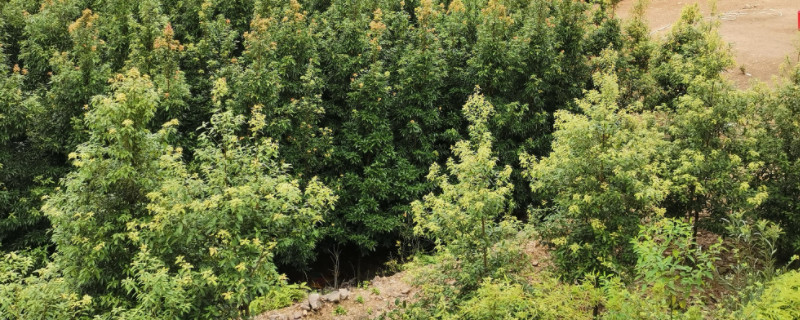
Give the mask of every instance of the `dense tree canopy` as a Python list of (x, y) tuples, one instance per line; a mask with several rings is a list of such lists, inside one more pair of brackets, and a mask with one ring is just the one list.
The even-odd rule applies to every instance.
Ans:
[[(718, 22), (691, 5), (663, 38), (652, 37), (643, 18), (647, 1), (638, 1), (631, 18), (622, 22), (615, 14), (616, 1), (533, 0), (151, 0), (129, 1), (69, 0), (0, 0), (0, 255), (0, 319), (122, 318), (129, 319), (209, 319), (247, 317), (275, 296), (303, 290), (281, 273), (289, 269), (307, 271), (312, 261), (344, 247), (358, 257), (396, 252), (404, 259), (430, 253), (443, 271), (419, 276), (427, 281), (419, 302), (396, 316), (412, 318), (607, 318), (739, 317), (800, 314), (790, 292), (797, 292), (797, 273), (780, 267), (800, 250), (800, 147), (800, 67), (788, 65), (786, 79), (773, 87), (736, 88), (721, 74), (734, 64), (728, 47), (717, 34)], [(521, 247), (538, 240), (553, 256), (555, 275), (529, 275)], [(705, 289), (714, 281), (738, 295), (711, 309)]]

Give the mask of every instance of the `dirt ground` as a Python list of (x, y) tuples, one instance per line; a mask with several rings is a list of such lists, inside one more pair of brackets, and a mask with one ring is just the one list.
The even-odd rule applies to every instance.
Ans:
[[(800, 10), (800, 0), (717, 0), (717, 11), (721, 19), (720, 34), (725, 41), (731, 43), (736, 62), (736, 66), (725, 74), (740, 87), (746, 87), (752, 84), (752, 80), (756, 79), (769, 84), (775, 83), (773, 77), (779, 75), (781, 67), (789, 56), (792, 64), (798, 62), (797, 48), (800, 37), (798, 29), (798, 10)], [(697, 3), (705, 15), (710, 14), (710, 6), (707, 0), (650, 0), (646, 14), (652, 34), (656, 36), (666, 34), (680, 15), (681, 9), (686, 5)], [(629, 17), (636, 0), (622, 0), (617, 9), (617, 13), (623, 18)]]
[[(314, 311), (304, 311), (298, 303), (283, 309), (270, 311), (258, 316), (254, 320), (288, 319), (319, 320), (325, 319), (348, 320), (374, 319), (396, 308), (404, 302), (408, 303), (413, 300), (418, 289), (411, 286), (407, 280), (405, 271), (386, 277), (377, 276), (366, 286), (349, 288), (350, 293), (348, 299), (335, 303), (324, 303), (321, 309)], [(337, 306), (341, 312), (336, 313)]]
[[(277, 319), (296, 320), (321, 320), (326, 319), (349, 320), (375, 319), (407, 303), (411, 303), (417, 300), (420, 289), (410, 284), (414, 282), (409, 272), (404, 271), (388, 276), (378, 276), (372, 279), (368, 284), (349, 288), (349, 298), (335, 303), (326, 303), (318, 310), (312, 311), (301, 308), (302, 302), (285, 308), (267, 312), (255, 317), (254, 320), (273, 320)], [(530, 263), (532, 275), (538, 274), (544, 270), (552, 266), (549, 249), (534, 239), (525, 243), (522, 247), (522, 251)], [(339, 314), (335, 311), (340, 308)]]

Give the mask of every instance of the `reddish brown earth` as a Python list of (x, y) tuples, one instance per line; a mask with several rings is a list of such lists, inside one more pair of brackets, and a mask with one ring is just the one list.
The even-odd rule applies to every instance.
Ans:
[[(727, 72), (726, 76), (740, 87), (749, 87), (755, 79), (771, 84), (775, 82), (773, 77), (780, 74), (782, 65), (786, 63), (787, 57), (792, 65), (798, 62), (797, 46), (800, 41), (800, 31), (798, 31), (798, 10), (800, 10), (800, 0), (717, 0), (717, 14), (721, 20), (720, 33), (723, 39), (731, 44), (737, 65)], [(711, 7), (706, 0), (650, 0), (646, 14), (652, 34), (656, 36), (662, 36), (667, 33), (678, 18), (683, 7), (692, 4), (699, 4), (704, 15), (709, 16)], [(629, 17), (636, 0), (622, 0), (617, 9), (617, 13), (623, 18)]]

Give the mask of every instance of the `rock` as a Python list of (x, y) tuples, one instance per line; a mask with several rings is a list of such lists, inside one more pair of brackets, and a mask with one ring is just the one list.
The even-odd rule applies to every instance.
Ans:
[(533, 261), (532, 264), (534, 266), (538, 266), (539, 265), (539, 261)]
[(307, 298), (300, 303), (300, 308), (303, 310), (311, 310), (311, 305), (310, 307), (309, 301)]
[(406, 289), (401, 290), (401, 294), (405, 295), (409, 294), (411, 290), (410, 288), (406, 288)]
[(340, 299), (340, 292), (338, 291), (334, 291), (322, 297), (323, 300), (335, 303), (338, 303)]
[(341, 300), (346, 300), (348, 299), (350, 294), (349, 290), (345, 289), (341, 289), (340, 288), (339, 293)]
[(271, 315), (269, 319), (272, 320), (289, 320), (287, 316), (282, 314), (277, 314), (275, 315)]
[(303, 314), (299, 312), (295, 312), (294, 314), (293, 312), (292, 319), (297, 320), (303, 318)]
[(322, 304), (320, 300), (320, 295), (316, 293), (313, 293), (308, 296), (309, 305), (312, 310), (317, 310), (321, 308)]

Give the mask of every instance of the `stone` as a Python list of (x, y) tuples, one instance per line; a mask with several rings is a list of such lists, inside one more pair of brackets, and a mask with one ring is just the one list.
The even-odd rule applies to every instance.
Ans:
[(347, 300), (349, 297), (350, 293), (348, 289), (341, 289), (340, 288), (339, 293), (341, 300)]
[(338, 303), (340, 299), (340, 295), (339, 291), (334, 291), (322, 297), (323, 300), (335, 303)]
[(300, 303), (300, 308), (303, 310), (311, 310), (311, 305), (310, 307), (309, 301), (307, 298)]
[(303, 314), (299, 312), (295, 312), (294, 314), (293, 312), (292, 319), (297, 320), (303, 318)]
[(411, 290), (410, 288), (406, 288), (406, 289), (401, 290), (401, 294), (405, 295), (409, 294)]
[(533, 261), (532, 264), (534, 266), (538, 266), (539, 265), (539, 261)]
[(308, 296), (309, 305), (312, 310), (317, 310), (321, 308), (322, 304), (320, 300), (320, 295), (317, 293), (313, 293)]

